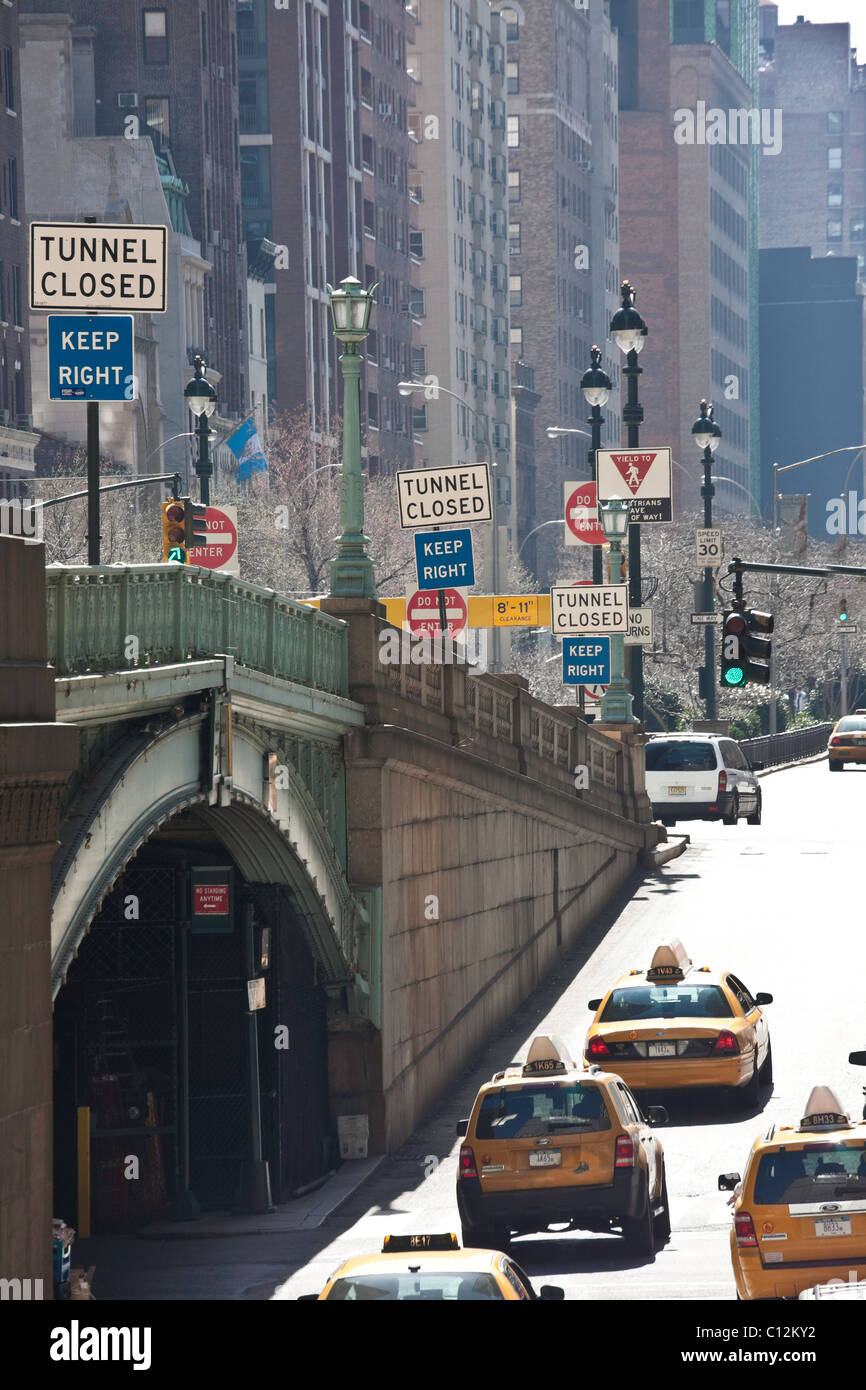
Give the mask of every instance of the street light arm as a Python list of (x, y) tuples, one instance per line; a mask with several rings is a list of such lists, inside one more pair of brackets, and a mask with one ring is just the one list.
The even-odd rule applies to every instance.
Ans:
[[(483, 415), (468, 403), (460, 394), (438, 384), (428, 387), (422, 382), (398, 382), (398, 392), (401, 386), (412, 386), (414, 390), (428, 391), (428, 389), (437, 393), (445, 394), (453, 398), (463, 405), (476, 419), (480, 419), (484, 423), (486, 439), (489, 447), (489, 423), (486, 415)], [(401, 394), (410, 395), (409, 391)]]
[(722, 476), (713, 475), (710, 479), (711, 484), (727, 484), (738, 488), (748, 495), (756, 509), (759, 516), (761, 515), (761, 507), (751, 490), (735, 480)]
[(802, 460), (786, 465), (776, 466), (775, 471), (779, 473), (791, 470), (812, 462), (841, 453), (861, 450), (865, 447), (862, 443), (855, 446), (848, 446), (830, 451)]
[(517, 554), (518, 560), (523, 548), (531, 537), (538, 531), (547, 526), (554, 525), (566, 525), (565, 520), (561, 518), (546, 521), (533, 528), (524, 539), (519, 548)]

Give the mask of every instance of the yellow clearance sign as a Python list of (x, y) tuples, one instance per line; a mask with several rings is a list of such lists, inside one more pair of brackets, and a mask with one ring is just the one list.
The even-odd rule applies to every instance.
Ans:
[[(550, 625), (550, 594), (506, 596), (508, 595), (468, 595), (468, 624), (469, 628), (514, 627), (544, 627)], [(404, 597), (378, 599), (386, 608), (387, 621), (396, 626), (402, 626), (406, 621), (406, 601)], [(302, 600), (318, 608), (320, 600)]]

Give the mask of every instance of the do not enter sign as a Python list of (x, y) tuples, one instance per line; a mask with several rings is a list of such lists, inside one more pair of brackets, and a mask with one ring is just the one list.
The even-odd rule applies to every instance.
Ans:
[(218, 507), (208, 506), (206, 512), (207, 545), (192, 547), (189, 552), (189, 563), (214, 570), (227, 570), (235, 574), (239, 574), (237, 522), (237, 509), (233, 506)]
[(606, 543), (604, 533), (598, 521), (597, 490), (595, 482), (586, 481), (582, 482), (566, 482), (564, 486), (565, 502), (564, 518), (566, 523), (565, 544), (572, 546), (582, 543), (593, 545), (602, 545)]
[[(406, 606), (406, 618), (409, 629), (412, 633), (436, 636), (441, 634), (438, 600), (438, 590), (417, 590), (408, 596)], [(444, 592), (445, 598), (447, 629), (446, 636), (453, 638), (465, 630), (468, 622), (467, 592), (456, 588), (446, 588)]]

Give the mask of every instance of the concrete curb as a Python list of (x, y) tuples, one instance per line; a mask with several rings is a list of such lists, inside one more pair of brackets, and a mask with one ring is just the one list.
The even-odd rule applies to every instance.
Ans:
[(643, 864), (648, 868), (658, 868), (675, 858), (683, 854), (690, 844), (690, 836), (685, 833), (671, 841), (665, 842), (647, 853)]
[(775, 765), (769, 768), (763, 769), (756, 774), (759, 779), (774, 773), (827, 759), (828, 755), (826, 749), (819, 754), (814, 755), (808, 758), (802, 758), (786, 764)]

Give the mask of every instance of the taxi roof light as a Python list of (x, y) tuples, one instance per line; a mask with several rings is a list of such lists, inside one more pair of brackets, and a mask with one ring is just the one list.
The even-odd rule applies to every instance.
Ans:
[(808, 1098), (803, 1116), (800, 1122), (800, 1129), (825, 1129), (850, 1127), (850, 1117), (844, 1110), (836, 1093), (829, 1086), (814, 1086)]
[(442, 1251), (459, 1250), (460, 1247), (455, 1233), (439, 1233), (437, 1234), (419, 1234), (390, 1236), (385, 1236), (381, 1253), (406, 1253), (420, 1251)]
[(647, 981), (668, 979), (681, 980), (692, 964), (682, 943), (679, 939), (675, 939), (668, 944), (660, 946), (655, 951), (649, 968), (646, 974)]
[(557, 1035), (537, 1035), (531, 1042), (525, 1063), (522, 1069), (524, 1076), (539, 1074), (562, 1073), (570, 1068), (574, 1068), (574, 1064), (563, 1041)]

